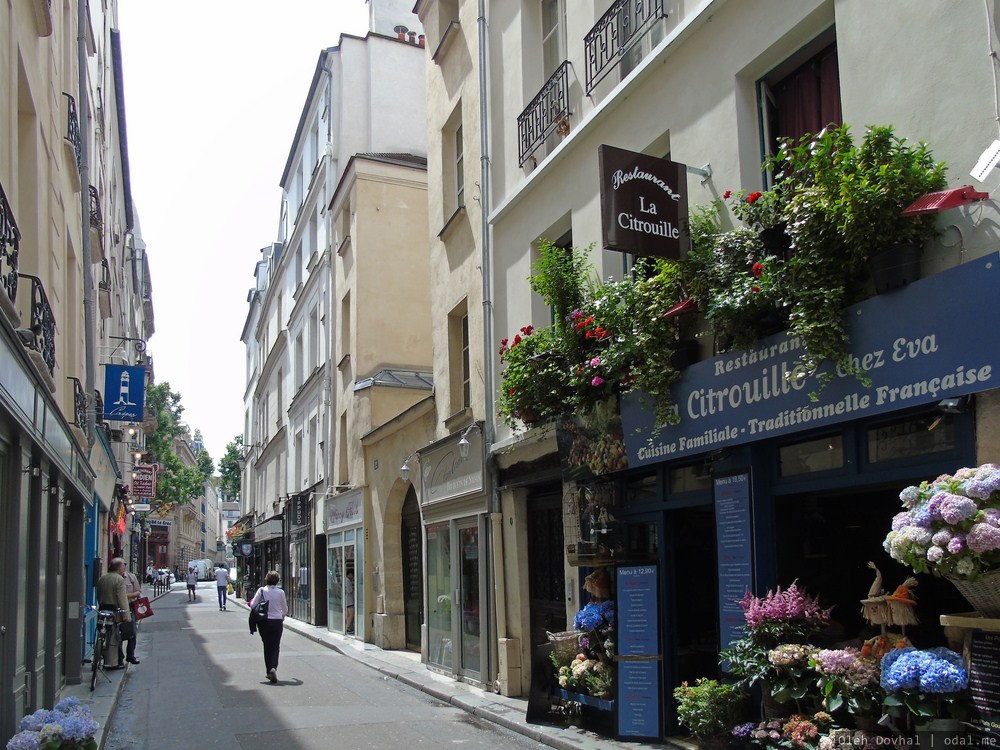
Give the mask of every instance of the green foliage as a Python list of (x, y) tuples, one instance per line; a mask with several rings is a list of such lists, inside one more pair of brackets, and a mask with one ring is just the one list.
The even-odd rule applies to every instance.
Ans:
[(241, 435), (237, 435), (226, 445), (226, 452), (219, 464), (221, 493), (224, 498), (233, 499), (239, 497), (241, 486), (241, 472), (239, 464), (239, 458), (242, 453), (243, 440)]
[(501, 379), (498, 401), (498, 411), (504, 421), (515, 430), (520, 423), (549, 420), (563, 413), (569, 397), (569, 373), (559, 346), (559, 340), (554, 328), (536, 329), (526, 325), (513, 339), (501, 341), (500, 360), (504, 368)]
[(532, 274), (529, 279), (530, 287), (553, 309), (556, 330), (561, 332), (571, 312), (581, 307), (594, 270), (588, 259), (589, 251), (593, 246), (586, 251), (559, 247), (547, 240), (542, 239), (538, 248), (539, 255), (532, 267)]
[(674, 698), (677, 704), (677, 719), (696, 737), (708, 737), (729, 731), (742, 718), (746, 697), (745, 691), (737, 685), (729, 684), (706, 678), (698, 678), (693, 686), (686, 682), (674, 689)]
[(146, 394), (146, 413), (155, 416), (157, 427), (146, 439), (146, 446), (160, 467), (157, 477), (157, 491), (156, 502), (162, 508), (189, 503), (202, 494), (205, 476), (201, 468), (185, 466), (174, 450), (174, 441), (187, 433), (181, 422), (180, 417), (184, 409), (180, 401), (181, 395), (170, 390), (169, 381), (148, 387)]

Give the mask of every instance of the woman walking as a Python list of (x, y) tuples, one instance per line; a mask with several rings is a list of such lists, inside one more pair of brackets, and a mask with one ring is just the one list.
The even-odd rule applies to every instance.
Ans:
[(277, 586), (280, 580), (279, 575), (276, 571), (272, 570), (265, 575), (265, 586), (257, 590), (250, 604), (251, 611), (262, 600), (268, 601), (268, 621), (256, 625), (262, 641), (267, 679), (273, 683), (277, 682), (276, 669), (278, 665), (281, 638), (283, 631), (283, 621), (288, 611), (287, 601), (284, 591)]

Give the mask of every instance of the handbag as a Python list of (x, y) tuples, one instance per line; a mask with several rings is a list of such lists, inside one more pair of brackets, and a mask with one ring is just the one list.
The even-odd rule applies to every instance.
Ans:
[(251, 609), (251, 620), (258, 624), (268, 621), (268, 600), (262, 596), (261, 601)]
[(151, 616), (154, 614), (148, 597), (142, 596), (135, 599), (132, 604), (132, 607), (135, 614), (136, 620), (141, 620)]
[(130, 620), (119, 623), (119, 632), (122, 641), (126, 641), (136, 637), (136, 627), (134, 623), (130, 618)]
[(229, 595), (233, 595), (234, 593), (234, 588), (232, 584), (233, 583), (227, 583), (227, 594)]

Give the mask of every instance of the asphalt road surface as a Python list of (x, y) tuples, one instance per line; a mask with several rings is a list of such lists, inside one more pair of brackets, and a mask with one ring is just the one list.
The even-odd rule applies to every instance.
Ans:
[(410, 750), (414, 748), (543, 748), (539, 743), (439, 701), (350, 658), (286, 629), (282, 639), (277, 684), (266, 679), (260, 638), (248, 632), (246, 609), (231, 607), (224, 613), (218, 607), (214, 583), (199, 584), (198, 601), (189, 604), (184, 586), (175, 584), (172, 592), (154, 602), (155, 615), (141, 623), (136, 654), (142, 664), (131, 667), (106, 737), (105, 750), (302, 750), (370, 748)]

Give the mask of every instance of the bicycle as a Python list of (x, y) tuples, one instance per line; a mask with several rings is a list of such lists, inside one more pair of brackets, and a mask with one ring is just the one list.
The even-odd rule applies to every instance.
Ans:
[(106, 649), (114, 644), (113, 634), (126, 611), (119, 608), (115, 610), (99, 610), (98, 615), (94, 645), (94, 650), (91, 662), (92, 673), (91, 677), (90, 690), (95, 691), (99, 671), (110, 683), (110, 679), (106, 674), (104, 668), (104, 656)]

